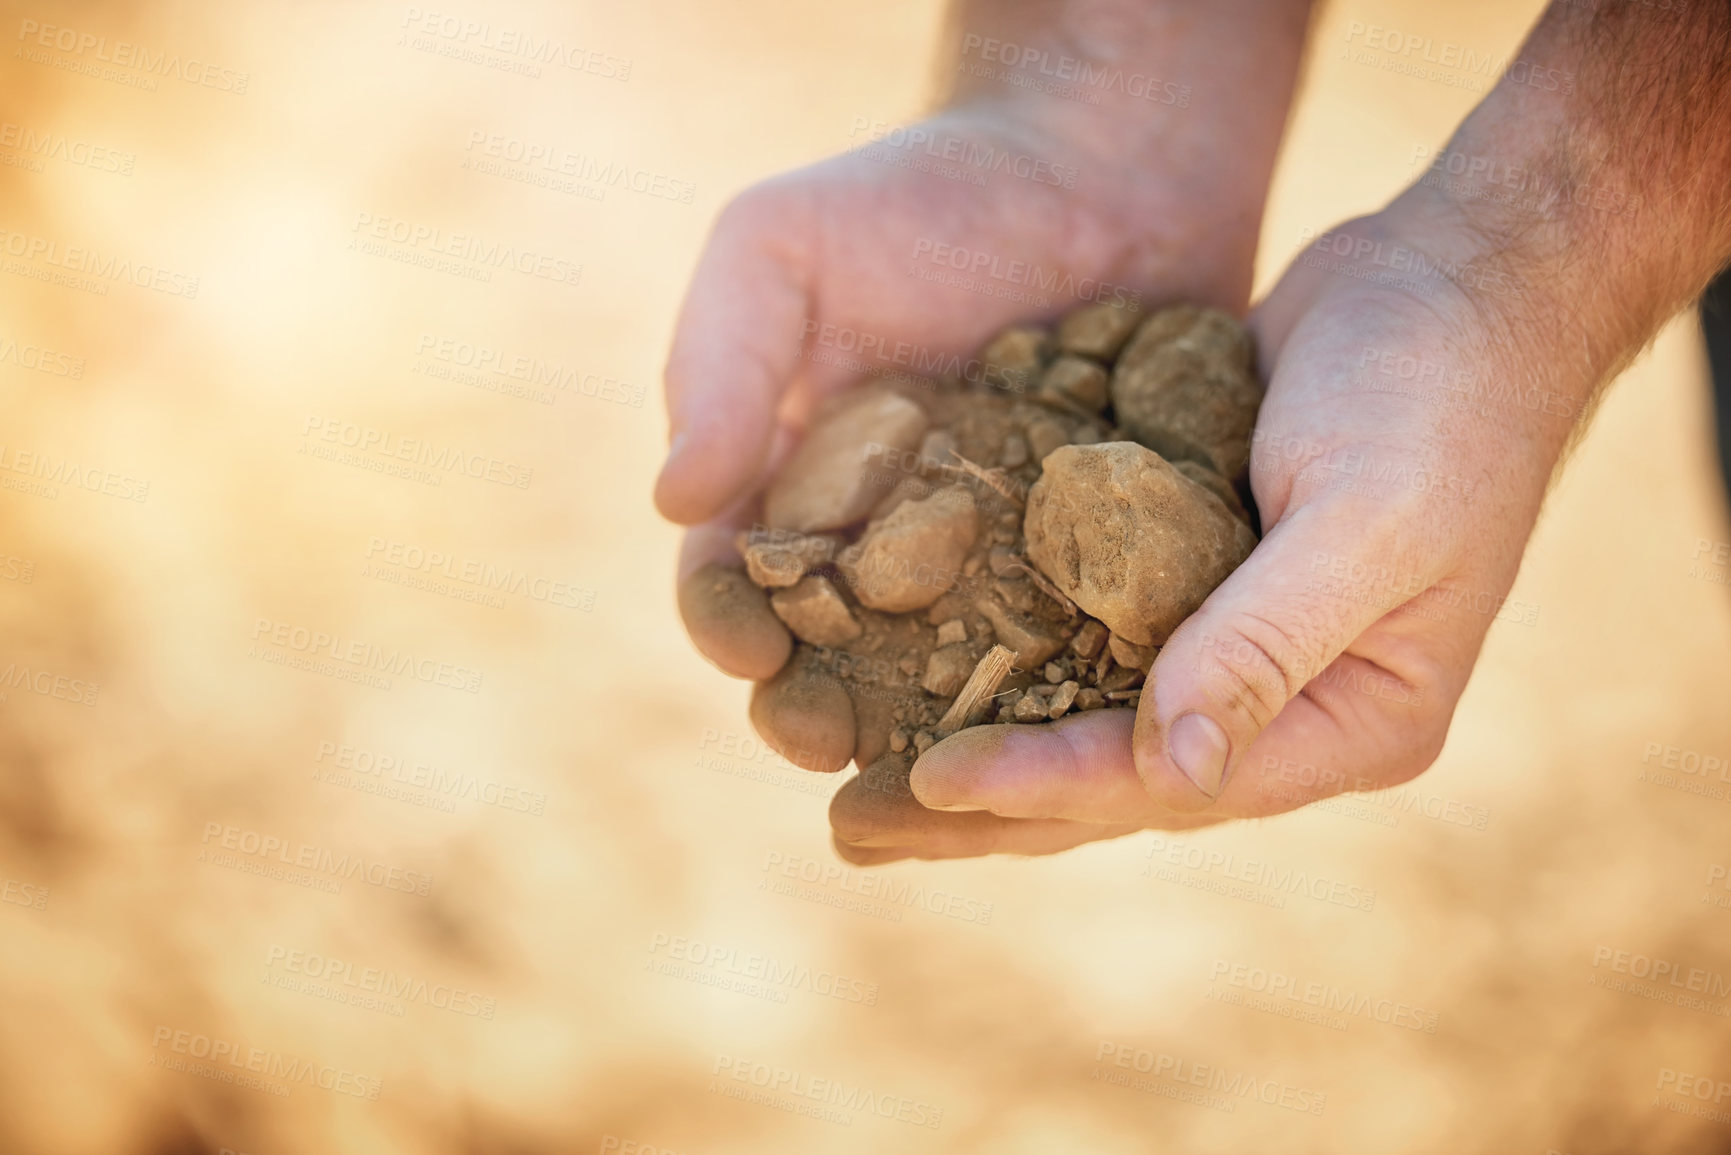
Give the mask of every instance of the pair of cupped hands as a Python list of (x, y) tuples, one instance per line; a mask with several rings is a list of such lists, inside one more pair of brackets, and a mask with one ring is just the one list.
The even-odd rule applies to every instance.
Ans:
[[(1416, 185), (1380, 212), (1328, 229), (1328, 252), (1300, 256), (1248, 317), (1266, 393), (1252, 447), (1251, 482), (1265, 535), (1252, 554), (1165, 643), (1137, 709), (1077, 713), (1049, 725), (971, 727), (931, 747), (914, 763), (908, 793), (844, 786), (829, 809), (837, 852), (855, 864), (1004, 853), (1045, 854), (1147, 828), (1187, 828), (1287, 811), (1341, 792), (1395, 787), (1434, 762), (1486, 633), (1514, 578), (1560, 446), (1556, 413), (1516, 406), (1486, 409), (1459, 387), (1521, 374), (1491, 299), (1441, 275), (1398, 276), (1353, 254), (1405, 251), (1470, 261), (1477, 240), (1450, 203)], [(842, 155), (756, 185), (725, 207), (699, 262), (677, 325), (665, 374), (672, 442), (654, 494), (661, 513), (689, 528), (680, 556), (680, 582), (711, 561), (738, 564), (734, 538), (820, 401), (859, 382), (850, 357), (811, 357), (826, 327), (965, 356), (1006, 324), (1030, 320), (1027, 304), (914, 276), (917, 257), (943, 244), (1139, 291), (1145, 308), (1189, 301), (1246, 315), (1264, 189), (1233, 187), (1230, 165), (1211, 177), (1194, 153), (1158, 172), (1052, 130), (1007, 104), (984, 102), (943, 113), (923, 126), (928, 134), (1068, 161), (1077, 177), (1071, 188), (994, 171), (985, 186), (895, 164), (895, 148)], [(686, 625), (696, 645), (729, 674), (761, 682), (776, 673), (776, 652), (754, 660), (689, 610)], [(1053, 316), (1086, 302), (1052, 301)]]

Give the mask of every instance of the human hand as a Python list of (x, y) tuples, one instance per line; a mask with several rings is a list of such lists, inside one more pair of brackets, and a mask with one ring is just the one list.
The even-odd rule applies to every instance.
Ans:
[[(681, 611), (698, 649), (728, 673), (764, 683), (786, 664), (792, 640), (763, 597), (736, 569), (735, 530), (753, 520), (756, 496), (819, 401), (858, 380), (862, 369), (902, 348), (963, 356), (1008, 322), (1068, 311), (1090, 297), (1197, 301), (1241, 313), (1247, 296), (1262, 192), (1242, 153), (1213, 170), (1172, 171), (1150, 180), (1140, 147), (1103, 146), (1045, 105), (983, 100), (909, 128), (907, 137), (1034, 160), (1034, 180), (992, 170), (984, 187), (882, 162), (878, 156), (844, 155), (760, 185), (725, 209), (697, 270), (675, 337), (666, 377), (674, 441), (655, 496), (671, 519), (691, 524), (680, 562)], [(807, 769), (838, 770), (854, 753), (852, 708), (844, 692), (815, 693), (782, 680), (758, 687), (752, 717), (770, 744)], [(1019, 260), (1089, 292), (1032, 308), (1027, 300), (972, 292), (912, 276), (914, 257), (938, 245), (996, 261), (1000, 268)], [(801, 357), (801, 338), (833, 332), (871, 341), (875, 355)], [(1142, 127), (1176, 151), (1198, 125), (1160, 123)], [(880, 367), (917, 374), (920, 367), (885, 359)], [(881, 155), (904, 156), (885, 144)]]
[(1178, 828), (1279, 813), (1340, 792), (1396, 786), (1433, 762), (1487, 631), (1512, 583), (1552, 470), (1581, 406), (1565, 382), (1550, 382), (1552, 332), (1508, 340), (1501, 327), (1518, 284), (1489, 275), (1470, 287), (1437, 275), (1360, 280), (1381, 261), (1410, 264), (1414, 252), (1470, 269), (1478, 241), (1440, 201), (1419, 189), (1383, 213), (1341, 226), (1304, 254), (1251, 319), (1269, 386), (1253, 443), (1251, 479), (1266, 534), (1254, 552), (1162, 648), (1133, 721), (1124, 710), (1075, 715), (1048, 725), (975, 727), (939, 743), (916, 762), (906, 786), (864, 775), (839, 792), (830, 810), (839, 850), (855, 863), (1006, 852), (1043, 853), (1144, 828)]

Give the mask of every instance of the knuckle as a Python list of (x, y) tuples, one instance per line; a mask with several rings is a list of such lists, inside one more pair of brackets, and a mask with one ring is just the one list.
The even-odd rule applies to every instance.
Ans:
[(1261, 615), (1245, 614), (1234, 620), (1231, 627), (1218, 636), (1203, 634), (1203, 673), (1213, 679), (1226, 704), (1247, 713), (1259, 726), (1265, 726), (1308, 681), (1311, 648), (1298, 630)]

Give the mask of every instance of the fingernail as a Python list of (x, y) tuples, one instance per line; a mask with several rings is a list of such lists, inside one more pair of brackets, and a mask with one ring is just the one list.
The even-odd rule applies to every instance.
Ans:
[(1230, 747), (1228, 738), (1220, 726), (1203, 714), (1191, 712), (1181, 715), (1170, 728), (1167, 739), (1168, 754), (1172, 761), (1197, 788), (1210, 798), (1218, 797), (1222, 789)]
[(922, 803), (929, 810), (948, 812), (972, 812), (985, 811), (986, 807), (964, 802), (955, 802), (942, 804)]

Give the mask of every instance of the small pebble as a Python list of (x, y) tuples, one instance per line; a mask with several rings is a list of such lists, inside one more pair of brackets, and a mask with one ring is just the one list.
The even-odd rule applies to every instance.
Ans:
[(936, 741), (935, 737), (929, 732), (922, 730), (914, 735), (913, 743), (918, 754), (923, 755)]
[(1047, 662), (1044, 668), (1045, 681), (1056, 686), (1066, 680), (1066, 670), (1056, 662)]
[(1042, 701), (1037, 693), (1030, 691), (1022, 696), (1017, 702), (1013, 712), (1014, 719), (1019, 722), (1033, 722), (1043, 720), (1048, 716), (1049, 705)]
[(1083, 659), (1092, 659), (1097, 655), (1107, 640), (1109, 631), (1103, 623), (1090, 618), (1080, 628), (1071, 643), (1072, 649)]
[(1097, 688), (1081, 688), (1075, 696), (1074, 706), (1079, 710), (1084, 711), (1098, 709), (1105, 705), (1105, 697)]
[(900, 753), (906, 749), (909, 743), (909, 737), (905, 731), (899, 728), (892, 731), (889, 738), (889, 746), (892, 752)]
[(1069, 431), (1059, 422), (1050, 418), (1044, 418), (1030, 424), (1027, 431), (1028, 446), (1036, 461), (1043, 462), (1046, 456), (1057, 449), (1070, 443)]
[(1069, 680), (1062, 683), (1053, 697), (1048, 709), (1048, 716), (1053, 719), (1063, 716), (1071, 707), (1081, 693), (1081, 689), (1078, 682)]
[(938, 629), (937, 640), (939, 646), (965, 642), (967, 638), (967, 631), (964, 622), (958, 618), (944, 622)]
[(1012, 434), (1005, 440), (1000, 458), (1000, 467), (1007, 469), (1017, 468), (1027, 463), (1029, 455), (1029, 447), (1027, 441), (1019, 435)]

